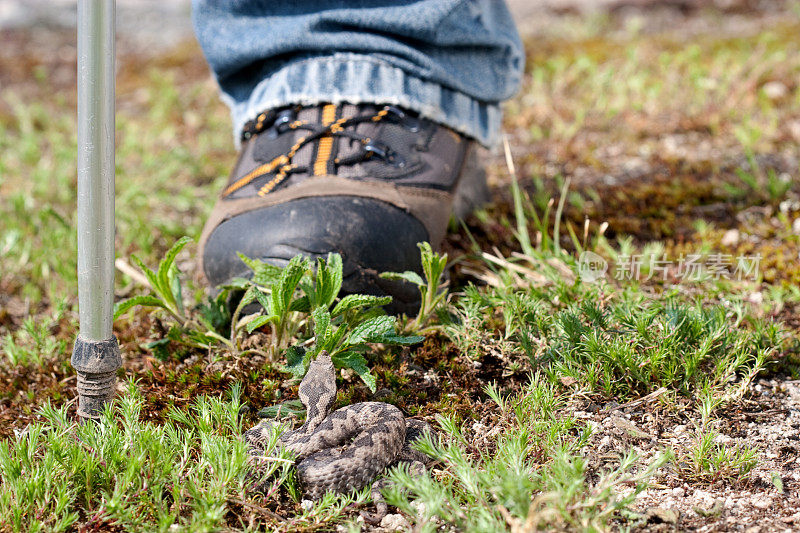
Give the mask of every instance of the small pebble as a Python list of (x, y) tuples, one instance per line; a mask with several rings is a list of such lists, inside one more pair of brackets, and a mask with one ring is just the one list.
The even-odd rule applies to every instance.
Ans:
[(748, 300), (749, 302), (754, 304), (759, 305), (763, 302), (763, 293), (760, 291), (754, 291), (748, 295)]
[(765, 509), (769, 508), (772, 504), (772, 499), (768, 497), (762, 496), (758, 496), (753, 499), (753, 506), (759, 509)]
[(426, 512), (426, 507), (425, 503), (419, 500), (413, 500), (410, 505), (416, 512), (418, 517), (424, 516)]
[(719, 434), (714, 438), (714, 442), (718, 444), (725, 445), (731, 443), (733, 439), (729, 436), (723, 434)]
[(723, 236), (721, 240), (721, 244), (725, 246), (734, 246), (739, 243), (740, 238), (740, 234), (738, 230), (734, 229), (729, 229), (731, 230), (726, 231)]
[(407, 520), (402, 515), (398, 514), (388, 514), (384, 516), (380, 523), (380, 527), (388, 530), (395, 531), (402, 531), (409, 530), (411, 526)]
[(788, 91), (787, 86), (783, 83), (779, 81), (772, 81), (765, 83), (762, 87), (763, 92), (766, 97), (772, 100), (777, 100), (787, 95)]
[(692, 496), (701, 506), (710, 507), (714, 505), (714, 498), (712, 494), (706, 491), (702, 490), (696, 490)]
[(676, 498), (682, 498), (685, 496), (685, 492), (684, 488), (680, 487), (676, 487), (672, 489), (672, 495)]

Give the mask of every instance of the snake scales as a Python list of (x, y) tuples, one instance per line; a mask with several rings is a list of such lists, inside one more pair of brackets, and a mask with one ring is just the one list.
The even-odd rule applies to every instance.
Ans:
[[(344, 493), (363, 488), (388, 467), (401, 462), (409, 462), (418, 471), (433, 460), (429, 456), (410, 448), (413, 442), (431, 429), (429, 424), (419, 420), (407, 419), (397, 407), (383, 402), (361, 402), (330, 412), (336, 396), (335, 370), (330, 357), (324, 350), (312, 363), (299, 388), (300, 399), (307, 409), (306, 421), (299, 429), (284, 432), (279, 439), (280, 445), (295, 453), (297, 473), (304, 493), (311, 499), (319, 499), (328, 491)], [(251, 453), (255, 455), (269, 453), (265, 446), (269, 439), (272, 422), (262, 421), (243, 435)], [(372, 496), (378, 506), (378, 520), (386, 511), (386, 506), (380, 498), (381, 481), (373, 485)]]

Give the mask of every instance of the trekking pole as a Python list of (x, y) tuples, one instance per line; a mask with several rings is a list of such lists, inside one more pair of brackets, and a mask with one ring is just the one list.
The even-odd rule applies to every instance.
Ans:
[(114, 68), (115, 46), (115, 0), (78, 0), (78, 194), (77, 205), (78, 283), (80, 330), (75, 342), (71, 363), (77, 372), (78, 414), (84, 418), (98, 418), (104, 406), (113, 396), (116, 383), (116, 372), (122, 362), (118, 342), (113, 334), (114, 272), (114, 212), (115, 72)]

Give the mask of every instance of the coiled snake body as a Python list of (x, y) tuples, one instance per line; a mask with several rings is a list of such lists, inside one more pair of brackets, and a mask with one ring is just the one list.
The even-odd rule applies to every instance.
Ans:
[[(353, 404), (330, 412), (336, 396), (335, 370), (330, 357), (324, 350), (312, 363), (299, 388), (300, 399), (307, 409), (306, 421), (300, 429), (284, 432), (278, 441), (283, 447), (295, 453), (298, 476), (304, 493), (311, 499), (319, 499), (328, 491), (345, 493), (363, 488), (386, 468), (399, 462), (409, 462), (419, 469), (430, 463), (432, 458), (411, 448), (411, 444), (432, 428), (423, 421), (407, 419), (397, 407), (383, 402), (365, 402)], [(270, 451), (264, 449), (270, 435), (271, 422), (263, 421), (243, 435), (252, 454), (262, 454)], [(377, 501), (379, 513), (385, 514), (385, 503)], [(380, 498), (379, 487), (373, 486), (373, 498)]]

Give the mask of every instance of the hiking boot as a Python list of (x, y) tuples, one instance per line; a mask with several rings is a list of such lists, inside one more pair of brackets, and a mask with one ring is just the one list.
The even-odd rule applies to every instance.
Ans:
[(251, 273), (236, 252), (282, 267), (298, 253), (312, 258), (326, 257), (329, 252), (339, 252), (343, 260), (343, 292), (394, 296), (389, 311), (413, 313), (419, 305), (419, 290), (410, 283), (381, 279), (380, 272), (413, 270), (422, 273), (417, 242), (428, 241), (436, 248), (442, 241), (457, 197), (459, 214), (463, 215), (488, 197), (484, 171), (475, 161), (473, 142), (450, 129), (393, 106), (333, 104), (308, 107), (290, 107), (262, 113), (256, 120), (245, 125), (240, 155), (230, 179), (205, 226), (200, 243), (202, 268), (207, 279), (213, 286), (224, 284), (235, 277), (246, 277)]

